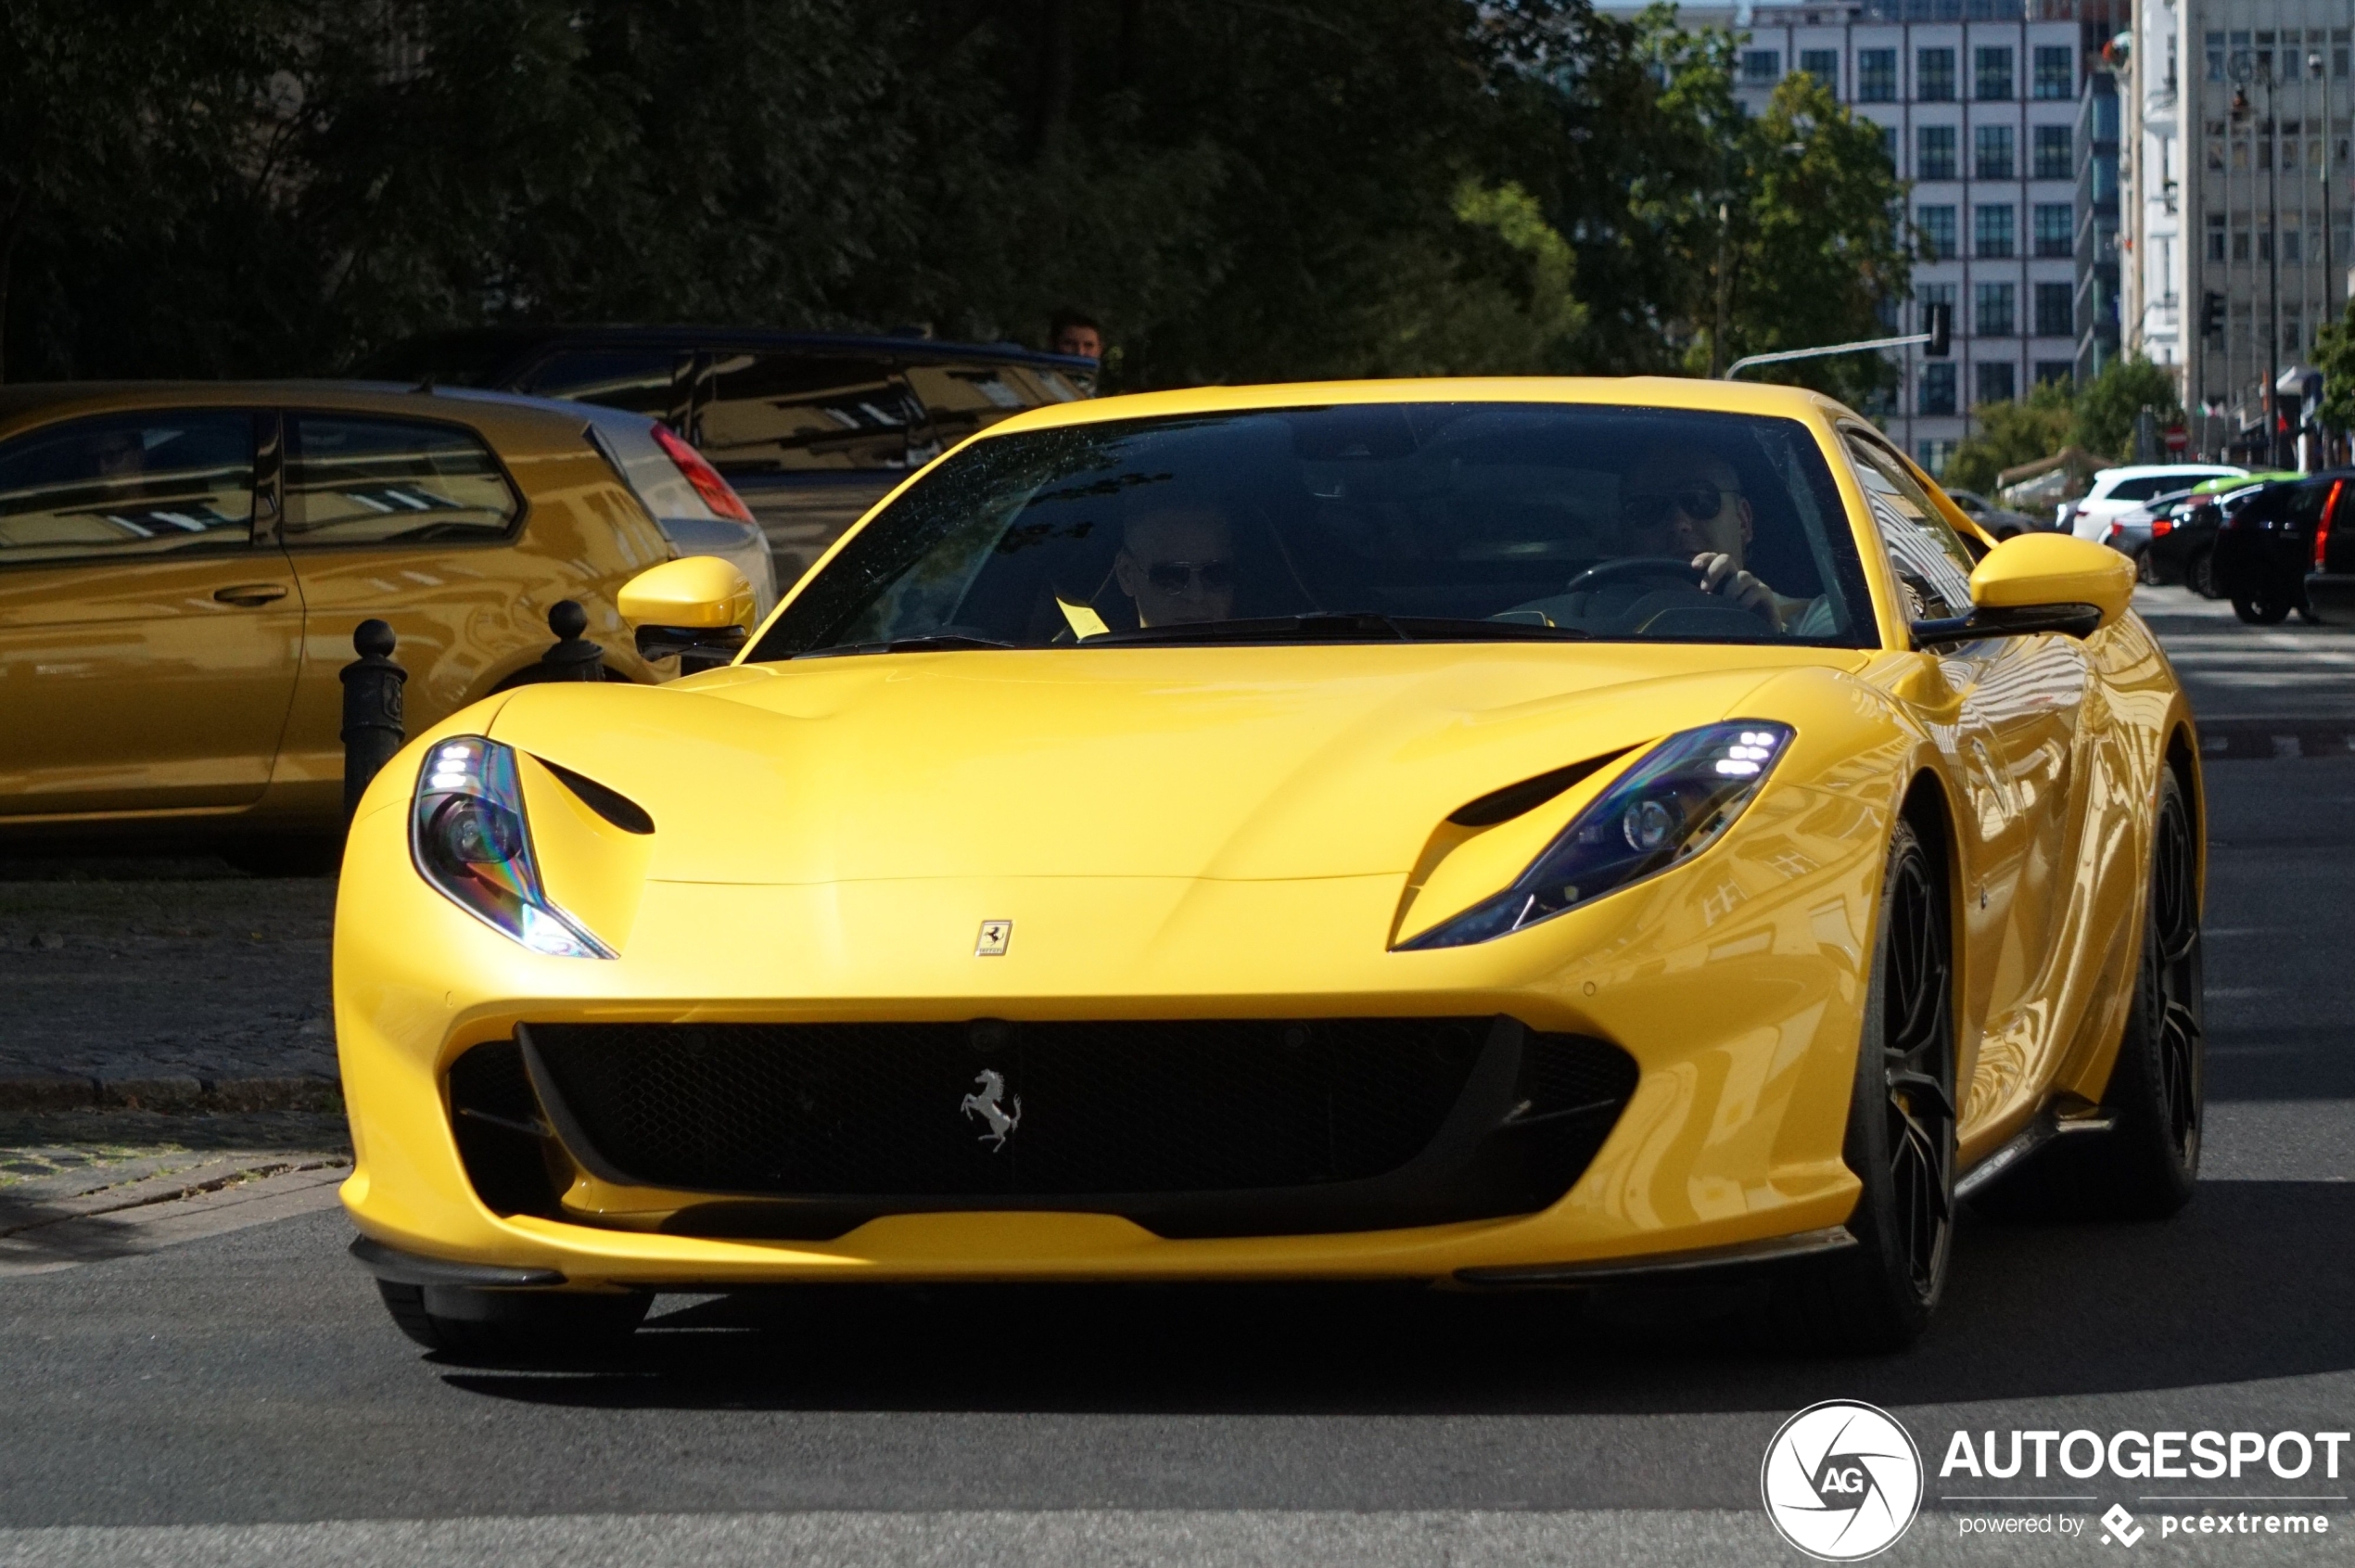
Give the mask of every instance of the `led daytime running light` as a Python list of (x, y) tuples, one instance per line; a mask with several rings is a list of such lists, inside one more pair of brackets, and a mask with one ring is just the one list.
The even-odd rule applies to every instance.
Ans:
[(548, 956), (612, 959), (617, 955), (547, 898), (534, 856), (513, 748), (477, 736), (460, 736), (436, 744), (424, 761), (414, 800), (411, 825), (413, 861), (422, 877), (462, 908), (528, 949)]
[(1770, 721), (1737, 720), (1674, 734), (1653, 748), (1578, 814), (1509, 887), (1400, 945), (1407, 950), (1474, 945), (1504, 936), (1673, 868), (1714, 844), (1756, 795), (1793, 736), (1789, 726)]

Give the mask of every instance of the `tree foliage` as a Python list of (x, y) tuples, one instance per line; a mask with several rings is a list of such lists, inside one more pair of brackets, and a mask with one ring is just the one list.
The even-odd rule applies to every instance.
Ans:
[(2314, 363), (2325, 377), (2320, 416), (2323, 428), (2334, 431), (2355, 429), (2355, 300), (2350, 302), (2339, 322), (2323, 326), (2317, 334)]
[(2039, 384), (2026, 401), (1980, 404), (1972, 410), (1974, 431), (1950, 456), (1944, 478), (1957, 488), (1992, 491), (2001, 471), (2076, 447), (2110, 459), (2131, 455), (2136, 421), (2146, 407), (2161, 430), (2181, 421), (2183, 412), (2173, 378), (2166, 369), (2138, 356), (2114, 360), (2082, 388), (2058, 381)]
[[(1664, 7), (1632, 18), (1566, 0), (128, 0), (105, 21), (64, 0), (0, 0), (0, 322), (13, 376), (305, 374), (331, 371), (409, 332), (502, 321), (699, 320), (1037, 338), (1053, 309), (1077, 304), (1108, 323), (1118, 385), (1446, 372), (1707, 372), (1723, 274), (1725, 354), (1872, 336), (1878, 306), (1906, 284), (1896, 185), (1873, 130), (1797, 77), (1755, 118), (1734, 98), (1732, 37), (1679, 31)], [(1885, 370), (1865, 357), (1794, 366), (1793, 377), (1862, 399)]]

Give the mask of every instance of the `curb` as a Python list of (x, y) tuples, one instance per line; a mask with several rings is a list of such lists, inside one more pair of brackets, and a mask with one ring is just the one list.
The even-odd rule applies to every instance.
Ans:
[(199, 1079), (194, 1077), (107, 1078), (56, 1075), (0, 1076), (0, 1113), (127, 1110), (177, 1114), (247, 1113), (280, 1111), (340, 1112), (343, 1106), (338, 1079), (313, 1076)]

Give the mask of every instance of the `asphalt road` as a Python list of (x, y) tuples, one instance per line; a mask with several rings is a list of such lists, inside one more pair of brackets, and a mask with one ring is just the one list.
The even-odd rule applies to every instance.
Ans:
[[(1543, 1295), (1485, 1297), (1388, 1290), (852, 1290), (747, 1301), (666, 1297), (627, 1357), (602, 1368), (517, 1373), (438, 1363), (398, 1336), (342, 1247), (350, 1233), (311, 1173), (290, 1172), (141, 1243), (138, 1212), (72, 1222), (119, 1225), (114, 1243), (0, 1279), (0, 1563), (1508, 1562), (1801, 1562), (1769, 1533), (1758, 1498), (1760, 1456), (1787, 1416), (1827, 1397), (1868, 1399), (1900, 1418), (1929, 1460), (1929, 1507), (1884, 1562), (2348, 1561), (2355, 1552), (2347, 1473), (2283, 1480), (2258, 1466), (2237, 1482), (1983, 1482), (1936, 1473), (1956, 1431), (2348, 1431), (2355, 1410), (2355, 1028), (2343, 1005), (2355, 882), (2355, 633), (2293, 626), (2257, 632), (2173, 590), (2145, 601), (2219, 737), (2210, 767), (2209, 1166), (2196, 1202), (2168, 1223), (2106, 1228), (1966, 1225), (1948, 1300), (1927, 1340), (1903, 1357), (1850, 1361), (1780, 1358), (1663, 1304), (1612, 1316)], [(2320, 1513), (2328, 1536), (2161, 1536), (2160, 1512)], [(2013, 1515), (2079, 1521), (2074, 1537), (1966, 1536), (1967, 1521)], [(2116, 1502), (2138, 1516), (2131, 1549), (2085, 1522)]]

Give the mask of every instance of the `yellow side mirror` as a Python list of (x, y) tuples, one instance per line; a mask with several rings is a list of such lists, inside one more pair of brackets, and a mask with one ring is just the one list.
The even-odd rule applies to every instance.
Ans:
[(617, 606), (623, 618), (633, 630), (640, 657), (651, 661), (679, 656), (682, 675), (732, 661), (753, 630), (756, 600), (744, 572), (727, 561), (712, 556), (688, 556), (656, 567), (630, 580), (620, 591)]
[(1977, 567), (1969, 580), (1974, 609), (1967, 616), (1914, 624), (1915, 645), (1925, 648), (2001, 636), (2058, 632), (2083, 638), (2115, 622), (2130, 606), (2136, 576), (2132, 561), (2103, 544), (2062, 533), (2020, 534), (1995, 546)]

